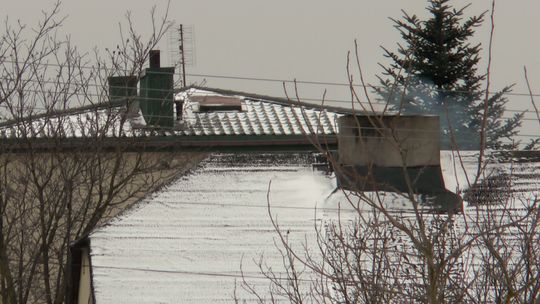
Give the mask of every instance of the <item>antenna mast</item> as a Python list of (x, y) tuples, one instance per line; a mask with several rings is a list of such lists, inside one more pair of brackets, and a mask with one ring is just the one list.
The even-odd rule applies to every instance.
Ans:
[(171, 21), (171, 26), (169, 30), (169, 41), (168, 45), (170, 57), (170, 63), (176, 67), (180, 78), (181, 86), (183, 87), (187, 86), (186, 71), (186, 67), (195, 66), (195, 33), (193, 25), (188, 25), (180, 24), (177, 26), (174, 21)]
[(186, 87), (187, 83), (186, 82), (185, 63), (184, 41), (184, 33), (183, 24), (180, 24), (179, 29), (180, 38), (179, 45), (179, 49), (181, 58), (182, 76), (182, 86), (185, 87)]

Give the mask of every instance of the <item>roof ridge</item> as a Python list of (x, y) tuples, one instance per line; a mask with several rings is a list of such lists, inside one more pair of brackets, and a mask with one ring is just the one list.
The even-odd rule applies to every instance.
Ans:
[(239, 91), (225, 89), (206, 87), (199, 86), (193, 85), (185, 87), (175, 90), (175, 93), (181, 93), (193, 89), (212, 92), (223, 95), (227, 95), (242, 96), (247, 98), (264, 102), (268, 102), (281, 105), (288, 106), (297, 106), (309, 108), (319, 110), (330, 110), (330, 111), (342, 114), (364, 113), (364, 111), (359, 111), (346, 108), (339, 107), (333, 106), (328, 106), (323, 104), (319, 105), (314, 103), (310, 103), (304, 102), (300, 100), (294, 100), (289, 98), (277, 97), (272, 96)]

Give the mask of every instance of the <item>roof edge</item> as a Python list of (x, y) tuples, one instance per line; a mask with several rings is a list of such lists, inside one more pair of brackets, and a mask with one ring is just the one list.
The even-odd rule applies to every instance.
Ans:
[(110, 101), (92, 104), (88, 105), (57, 110), (53, 110), (45, 112), (13, 119), (5, 120), (7, 121), (0, 122), (0, 127), (7, 127), (19, 124), (19, 123), (32, 121), (38, 119), (72, 114), (78, 114), (90, 110), (110, 109), (118, 107), (127, 106), (126, 102), (122, 100), (118, 100), (116, 101)]

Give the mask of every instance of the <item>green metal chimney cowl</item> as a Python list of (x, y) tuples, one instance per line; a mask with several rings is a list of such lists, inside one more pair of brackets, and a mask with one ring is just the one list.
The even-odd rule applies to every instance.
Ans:
[(174, 67), (160, 67), (158, 50), (154, 50), (150, 52), (150, 67), (144, 71), (140, 78), (140, 88), (139, 105), (148, 127), (171, 128), (174, 126), (174, 92), (173, 88), (174, 84)]
[(109, 92), (109, 99), (111, 103), (119, 102), (130, 103), (136, 99), (137, 93), (137, 77), (133, 76), (113, 76), (108, 78)]

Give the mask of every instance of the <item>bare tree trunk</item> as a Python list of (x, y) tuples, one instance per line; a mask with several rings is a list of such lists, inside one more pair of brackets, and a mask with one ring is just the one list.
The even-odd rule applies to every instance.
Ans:
[[(59, 40), (56, 31), (61, 28), (63, 19), (59, 15), (60, 4), (58, 2), (50, 12), (45, 14), (38, 27), (30, 31), (22, 24), (10, 25), (7, 21), (5, 30), (0, 35), (0, 105), (6, 109), (11, 120), (0, 124), (2, 141), (0, 159), (0, 303), (63, 303), (71, 274), (67, 254), (70, 244), (127, 207), (143, 194), (178, 174), (182, 168), (197, 161), (201, 157), (196, 154), (136, 151), (130, 145), (137, 141), (124, 131), (127, 122), (127, 113), (137, 96), (128, 96), (121, 102), (111, 103), (108, 89), (108, 76), (131, 76), (138, 78), (144, 67), (149, 53), (157, 44), (167, 29), (168, 8), (162, 16), (157, 16), (154, 8), (150, 13), (154, 31), (146, 41), (136, 31), (130, 16), (127, 17), (127, 30), (121, 30), (118, 49), (109, 51), (103, 59), (97, 52), (92, 59), (79, 53), (69, 40)], [(70, 109), (88, 105), (83, 112)], [(111, 140), (118, 140), (119, 144), (111, 149)], [(67, 149), (65, 144), (70, 141), (77, 143)], [(162, 167), (165, 161), (169, 164), (168, 168)]]

